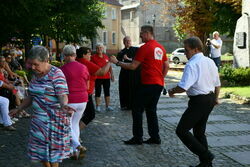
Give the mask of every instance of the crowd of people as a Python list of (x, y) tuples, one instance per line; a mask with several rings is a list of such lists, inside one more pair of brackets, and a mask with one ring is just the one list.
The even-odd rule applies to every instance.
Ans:
[[(146, 25), (141, 27), (140, 37), (145, 44), (139, 48), (133, 47), (129, 36), (124, 37), (123, 41), (125, 48), (120, 51), (117, 56), (108, 56), (103, 53), (104, 48), (102, 44), (96, 45), (96, 54), (91, 55), (91, 48), (83, 47), (76, 48), (73, 44), (65, 45), (62, 51), (64, 59), (64, 64), (60, 67), (56, 67), (50, 64), (50, 57), (48, 49), (42, 46), (36, 46), (32, 47), (25, 61), (20, 61), (20, 54), (17, 50), (4, 53), (4, 56), (0, 56), (0, 85), (1, 89), (0, 104), (0, 124), (6, 130), (14, 131), (13, 120), (17, 115), (22, 115), (31, 116), (24, 110), (28, 108), (32, 113), (29, 133), (28, 148), (28, 157), (33, 161), (39, 161), (46, 167), (58, 167), (61, 162), (66, 158), (71, 158), (75, 160), (84, 158), (87, 148), (81, 144), (80, 133), (95, 117), (95, 111), (100, 112), (104, 111), (101, 107), (101, 93), (104, 89), (105, 111), (111, 111), (115, 110), (110, 106), (110, 85), (114, 78), (111, 63), (121, 67), (119, 78), (119, 88), (120, 106), (121, 110), (132, 110), (132, 117), (133, 121), (132, 130), (133, 137), (123, 143), (127, 145), (156, 144), (161, 144), (161, 138), (159, 134), (159, 127), (157, 115), (157, 104), (165, 84), (164, 79), (168, 72), (169, 68), (169, 64), (165, 48), (154, 39), (154, 31), (152, 26)], [(176, 130), (176, 134), (189, 150), (198, 156), (201, 162), (196, 167), (211, 167), (214, 156), (209, 150), (207, 140), (205, 135), (206, 127), (206, 123), (213, 108), (218, 102), (220, 83), (217, 66), (212, 60), (204, 56), (202, 52), (203, 48), (202, 43), (198, 37), (192, 37), (184, 40), (185, 53), (189, 61), (186, 65), (184, 71), (181, 81), (176, 87), (168, 90), (169, 97), (174, 97), (175, 93), (187, 92), (190, 99), (186, 110), (182, 116)], [(145, 110), (148, 127), (149, 139), (143, 141), (143, 123), (142, 119)], [(25, 67), (33, 76), (28, 80), (25, 71), (22, 76), (17, 75), (18, 71)], [(17, 82), (25, 89), (26, 85), (29, 88), (26, 94), (21, 97), (19, 96), (21, 89), (17, 89)], [(93, 95), (95, 95), (95, 105), (93, 99)], [(189, 132), (192, 128), (193, 133)], [(16, 103), (12, 106), (12, 102)]]
[(9, 44), (6, 45), (6, 46), (2, 48), (2, 52), (0, 58), (0, 98), (1, 96), (0, 104), (1, 108), (0, 121), (0, 126), (2, 126), (4, 130), (11, 131), (15, 131), (16, 129), (13, 125), (18, 119), (23, 118), (29, 118), (30, 114), (23, 110), (15, 117), (10, 117), (8, 114), (9, 109), (11, 109), (15, 108), (20, 105), (26, 93), (26, 88), (29, 83), (27, 76), (25, 71), (21, 71), (24, 67), (23, 51), (17, 46)]

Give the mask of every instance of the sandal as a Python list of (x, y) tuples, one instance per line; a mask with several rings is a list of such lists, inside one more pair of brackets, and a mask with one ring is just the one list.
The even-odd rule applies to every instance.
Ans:
[(79, 158), (79, 151), (74, 151), (72, 155), (71, 154), (70, 159), (74, 160), (78, 160)]
[(78, 151), (79, 149), (79, 159), (83, 159), (85, 156), (86, 151), (87, 151), (86, 147), (79, 145), (77, 148)]
[(30, 118), (30, 114), (29, 114), (25, 111), (23, 109), (22, 116), (24, 118)]

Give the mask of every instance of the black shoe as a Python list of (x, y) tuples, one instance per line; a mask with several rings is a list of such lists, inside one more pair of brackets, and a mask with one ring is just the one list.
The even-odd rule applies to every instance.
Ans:
[(132, 110), (130, 108), (126, 107), (121, 107), (121, 110), (123, 111)]
[(134, 137), (129, 140), (125, 141), (124, 140), (124, 144), (131, 145), (141, 145), (142, 144), (142, 140), (136, 139)]
[[(212, 167), (212, 165), (213, 167), (212, 162), (215, 157), (210, 151), (207, 151), (205, 154), (200, 157), (199, 157), (201, 162), (200, 163), (199, 165), (195, 166), (196, 167)], [(194, 166), (189, 166), (192, 167)]]
[(143, 143), (148, 144), (161, 144), (161, 139), (157, 139), (149, 138), (148, 140), (144, 141), (143, 142)]

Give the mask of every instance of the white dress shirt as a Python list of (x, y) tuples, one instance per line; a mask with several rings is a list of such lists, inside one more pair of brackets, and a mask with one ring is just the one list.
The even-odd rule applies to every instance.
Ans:
[(201, 52), (192, 56), (189, 60), (185, 67), (183, 75), (181, 80), (178, 85), (180, 87), (187, 91), (186, 92), (188, 96), (193, 96), (205, 94), (209, 94), (210, 92), (214, 92), (215, 88), (216, 87), (220, 86), (220, 81), (219, 77), (218, 70), (214, 62), (210, 58), (206, 57)]
[(211, 43), (216, 45), (220, 47), (219, 48), (215, 48), (212, 44), (211, 47), (211, 57), (213, 58), (217, 58), (221, 56), (221, 50), (222, 44), (222, 40), (219, 38), (218, 40), (214, 39), (211, 41)]

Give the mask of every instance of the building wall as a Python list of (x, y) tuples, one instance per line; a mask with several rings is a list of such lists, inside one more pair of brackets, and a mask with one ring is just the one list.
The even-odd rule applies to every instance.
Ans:
[[(155, 39), (165, 47), (167, 53), (173, 52), (176, 48), (183, 47), (182, 41), (178, 40), (173, 29), (173, 26), (175, 22), (175, 18), (171, 16), (162, 15), (162, 11), (164, 11), (164, 5), (168, 5), (162, 2), (165, 0), (158, 0), (159, 4), (155, 4), (145, 7), (143, 5), (141, 0), (120, 0), (119, 2), (124, 5), (121, 9), (121, 15), (122, 13), (121, 20), (122, 28), (121, 39), (126, 35), (130, 35), (134, 46), (138, 46), (141, 42), (139, 35), (141, 26), (146, 24), (149, 25), (153, 25), (155, 34)], [(232, 53), (233, 43), (232, 39), (228, 38), (224, 38), (223, 41), (222, 54), (227, 52)], [(134, 12), (134, 17), (135, 18), (131, 19), (131, 12)], [(134, 5), (134, 8), (130, 8), (133, 6)], [(136, 6), (135, 4), (140, 4)], [(152, 0), (145, 0), (150, 1)]]
[(130, 36), (132, 41), (132, 45), (136, 46), (140, 44), (140, 39), (139, 35), (140, 29), (138, 13), (139, 12), (135, 9), (131, 9), (127, 10), (121, 11), (122, 15), (121, 34), (121, 40), (126, 36)]
[[(120, 0), (119, 2), (125, 6), (121, 8), (122, 20), (122, 35), (121, 33), (122, 38), (126, 35), (132, 36), (131, 37), (134, 46), (135, 45), (139, 45), (141, 42), (139, 35), (140, 33), (140, 27), (143, 25), (151, 25), (154, 27), (155, 35), (155, 39), (159, 42), (165, 47), (168, 52), (171, 52), (176, 49), (176, 48), (181, 46), (181, 43), (178, 41), (172, 28), (172, 24), (173, 26), (175, 19), (169, 15), (166, 22), (162, 20), (162, 13), (161, 13), (164, 7), (162, 4), (150, 5), (145, 8), (140, 0)], [(139, 4), (138, 6), (133, 8), (129, 8), (130, 6), (134, 6), (132, 5), (137, 6), (134, 4)], [(132, 16), (131, 12), (134, 12), (134, 17), (132, 20), (131, 14)], [(123, 10), (123, 8), (125, 9), (127, 10)]]
[[(104, 26), (104, 28), (98, 30), (98, 36), (93, 42), (94, 51), (95, 49), (96, 44), (100, 43), (104, 44), (105, 48), (105, 52), (110, 55), (111, 54), (116, 54), (121, 48), (121, 35), (120, 37), (121, 31), (121, 12), (120, 10), (121, 6), (117, 6), (108, 4), (106, 4), (106, 10), (105, 17), (102, 22)], [(112, 18), (112, 10), (115, 10), (116, 16), (115, 18)], [(115, 34), (114, 40), (113, 42), (112, 35), (113, 34)], [(105, 32), (106, 34), (106, 38), (104, 37)], [(105, 41), (104, 39), (106, 39), (106, 43)]]

